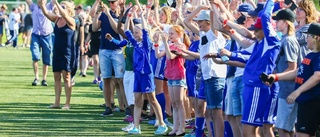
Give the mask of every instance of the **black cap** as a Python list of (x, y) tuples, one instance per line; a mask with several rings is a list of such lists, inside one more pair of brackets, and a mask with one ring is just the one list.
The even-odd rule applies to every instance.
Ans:
[(318, 36), (320, 36), (320, 24), (318, 23), (314, 23), (310, 24), (310, 25), (307, 32), (304, 33), (306, 33)]
[(236, 21), (238, 24), (242, 24), (243, 26), (245, 19), (246, 21), (246, 17), (243, 15), (239, 17)]
[(275, 15), (277, 16), (271, 17), (275, 20), (287, 20), (293, 23), (295, 22), (296, 15), (295, 14), (292, 10), (288, 9), (285, 9), (280, 11)]
[(254, 11), (248, 12), (248, 16), (249, 15), (252, 17), (257, 17), (258, 16), (260, 11), (263, 10), (265, 3), (266, 2), (261, 2), (257, 4), (257, 7)]

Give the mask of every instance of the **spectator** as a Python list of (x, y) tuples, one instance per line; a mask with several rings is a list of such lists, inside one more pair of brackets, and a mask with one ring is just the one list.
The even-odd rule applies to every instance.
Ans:
[(60, 5), (57, 0), (52, 0), (51, 3), (54, 4), (59, 11), (60, 16), (53, 14), (47, 10), (46, 5), (46, 0), (39, 0), (39, 5), (44, 15), (51, 21), (56, 23), (54, 30), (55, 36), (55, 42), (53, 53), (53, 66), (52, 68), (54, 73), (55, 87), (55, 101), (53, 105), (49, 106), (49, 108), (60, 108), (60, 99), (62, 86), (61, 81), (61, 74), (63, 78), (66, 96), (66, 103), (62, 109), (70, 109), (70, 104), (72, 88), (71, 83), (71, 74), (70, 74), (72, 66), (72, 62), (71, 58), (72, 54), (72, 48), (74, 45), (73, 38), (74, 32), (76, 25), (75, 21), (73, 17), (74, 15), (74, 11), (73, 7), (70, 2), (62, 1)]
[[(32, 13), (32, 20), (33, 28), (31, 36), (31, 40), (30, 49), (32, 57), (33, 63), (33, 67), (35, 78), (33, 82), (32, 81), (32, 86), (37, 86), (39, 81), (38, 67), (39, 69), (38, 61), (40, 61), (40, 50), (42, 53), (42, 60), (43, 64), (42, 71), (42, 78), (41, 85), (44, 86), (48, 86), (46, 79), (47, 78), (48, 68), (51, 64), (51, 55), (52, 47), (51, 42), (52, 44), (51, 34), (53, 30), (50, 20), (45, 17), (40, 8), (38, 5), (33, 3), (32, 0), (27, 0), (27, 3)], [(50, 12), (52, 11), (53, 7), (53, 6), (52, 2), (50, 2), (46, 4), (46, 9)]]
[(0, 46), (2, 46), (2, 37), (4, 33), (3, 32), (5, 20), (8, 18), (6, 14), (7, 7), (4, 3), (4, 5), (1, 5), (0, 10)]
[(320, 54), (320, 24), (316, 23), (312, 23), (306, 33), (308, 34), (307, 39), (307, 47), (313, 51), (306, 55), (301, 64), (299, 68), (294, 71), (289, 71), (282, 73), (273, 74), (269, 75), (269, 78), (273, 78), (277, 81), (288, 80), (295, 80), (295, 91), (290, 94), (286, 99), (287, 103), (291, 104), (295, 102), (298, 104), (297, 122), (295, 127), (297, 132), (295, 137), (308, 137), (315, 136), (316, 132), (320, 125), (320, 121), (319, 117), (320, 113), (319, 103), (320, 97), (320, 83), (319, 85), (320, 77), (320, 62), (319, 58)]
[[(124, 68), (125, 63), (124, 56), (120, 47), (116, 46), (115, 44), (111, 42), (106, 39), (101, 39), (99, 54), (100, 68), (104, 84), (104, 89), (103, 87), (105, 101), (106, 105), (106, 111), (100, 116), (108, 116), (113, 114), (111, 107), (111, 94), (112, 92), (110, 86), (112, 74), (113, 69), (116, 78), (115, 82), (119, 85), (120, 93), (124, 94), (123, 82)], [(116, 26), (117, 26), (116, 20), (118, 20), (118, 17), (116, 13), (118, 2), (117, 0), (109, 0), (110, 7), (110, 11), (105, 11), (102, 6), (102, 1), (100, 5), (100, 0), (96, 0), (95, 5), (100, 7), (96, 13), (95, 13), (93, 21), (93, 31), (98, 31), (101, 27), (101, 37), (104, 37), (108, 33), (114, 38), (118, 40), (120, 39), (119, 35), (117, 34), (117, 30)]]
[(25, 37), (23, 42), (25, 43), (23, 45), (26, 47), (30, 47), (30, 43), (32, 31), (33, 25), (32, 16), (33, 15), (29, 13), (25, 16), (24, 21), (24, 27), (25, 33), (24, 31), (23, 37)]
[(21, 22), (20, 18), (20, 14), (18, 12), (18, 8), (14, 8), (16, 7), (12, 8), (12, 11), (9, 16), (9, 26), (11, 38), (5, 43), (5, 45), (9, 45), (10, 43), (14, 44), (12, 45), (14, 48), (18, 48), (17, 45), (19, 27), (19, 23)]
[[(291, 71), (295, 71), (300, 64), (303, 58), (300, 52), (300, 47), (298, 42), (295, 36), (295, 26), (294, 28), (295, 14), (289, 9), (285, 9), (278, 12), (277, 14), (273, 19), (277, 21), (277, 30), (282, 32), (281, 45), (280, 52), (278, 56), (277, 61), (276, 72), (279, 73)], [(278, 100), (277, 117), (275, 127), (279, 129), (279, 136), (282, 137), (293, 136), (294, 132), (294, 125), (297, 113), (298, 106), (294, 103), (289, 105), (286, 101), (287, 96), (294, 91), (294, 81), (279, 81), (280, 90), (279, 91)]]

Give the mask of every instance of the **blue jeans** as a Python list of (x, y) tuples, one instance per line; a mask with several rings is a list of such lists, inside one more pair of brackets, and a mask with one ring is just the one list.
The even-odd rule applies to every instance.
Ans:
[(31, 36), (31, 40), (30, 49), (32, 56), (32, 60), (35, 61), (39, 61), (40, 59), (40, 52), (42, 52), (42, 56), (43, 64), (47, 65), (51, 65), (52, 60), (51, 57), (52, 49), (51, 42), (52, 44), (51, 35), (44, 36), (33, 34)]
[(17, 42), (18, 38), (17, 40), (18, 34), (18, 30), (10, 30), (10, 32), (11, 38), (7, 41), (11, 43), (12, 42), (13, 42), (12, 46), (15, 47), (17, 46)]
[(243, 94), (244, 83), (242, 81), (242, 76), (238, 76), (233, 79), (232, 84), (233, 85), (230, 91), (232, 96), (233, 110), (233, 114), (234, 116), (238, 116), (242, 115), (243, 109), (243, 97), (242, 92)]
[(225, 78), (221, 78), (213, 77), (204, 81), (204, 88), (207, 104), (207, 108), (210, 109), (221, 109), (222, 107), (223, 98), (223, 94), (225, 86)]
[(112, 76), (112, 70), (114, 70), (115, 76), (115, 78), (123, 78), (124, 75), (125, 61), (123, 53), (121, 49), (116, 50), (112, 50), (100, 49), (99, 52), (99, 58), (101, 74), (102, 78), (111, 78)]

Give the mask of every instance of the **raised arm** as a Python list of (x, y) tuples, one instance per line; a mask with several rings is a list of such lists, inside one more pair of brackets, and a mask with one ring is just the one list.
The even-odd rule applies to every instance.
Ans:
[[(250, 31), (246, 28), (245, 27), (238, 24), (232, 21), (228, 21), (227, 20), (226, 25), (230, 27), (240, 34), (241, 35), (247, 38), (251, 39), (255, 39), (255, 34), (254, 36), (253, 32)], [(219, 19), (221, 20), (219, 21), (223, 21), (222, 22), (226, 20), (220, 17)]]
[(262, 27), (266, 40), (267, 38), (268, 46), (273, 46), (278, 45), (278, 46), (280, 45), (279, 41), (280, 41), (275, 30), (272, 25), (271, 18), (272, 12), (274, 5), (274, 1), (272, 0), (268, 0), (264, 8), (261, 12), (261, 17)]
[(120, 4), (121, 11), (119, 17), (119, 19), (117, 25), (117, 29), (119, 34), (125, 39), (127, 39), (126, 35), (125, 34), (123, 29), (122, 28), (122, 20), (124, 17), (125, 9), (124, 4)]
[(47, 0), (38, 0), (38, 3), (43, 13), (50, 21), (55, 22), (58, 18), (58, 16), (48, 11), (45, 5), (45, 1)]
[(101, 27), (101, 20), (100, 22), (99, 18), (101, 15), (101, 7), (99, 6), (96, 12), (95, 12), (92, 24), (92, 28), (93, 32), (94, 32), (98, 31)]
[[(76, 26), (74, 18), (70, 16), (67, 14), (65, 9), (61, 7), (61, 6), (58, 2), (57, 0), (52, 0), (52, 3), (56, 6), (59, 11), (59, 13), (61, 16), (61, 17), (65, 19), (67, 24), (71, 29), (75, 30)], [(72, 10), (74, 9), (69, 9)]]
[(26, 2), (29, 7), (30, 9), (30, 7), (33, 3), (32, 0), (26, 0)]
[(101, 0), (96, 0), (89, 12), (89, 15), (92, 17), (94, 17), (97, 10), (99, 4)]
[(119, 33), (117, 29), (117, 23), (114, 19), (110, 13), (110, 11), (108, 5), (104, 4), (103, 6), (104, 12), (108, 17), (109, 22), (113, 30), (117, 33)]
[(188, 16), (184, 20), (185, 25), (194, 33), (198, 35), (199, 35), (199, 29), (196, 25), (192, 23), (192, 19), (196, 17), (196, 16), (201, 10), (208, 9), (208, 7), (204, 6), (200, 6), (197, 8)]

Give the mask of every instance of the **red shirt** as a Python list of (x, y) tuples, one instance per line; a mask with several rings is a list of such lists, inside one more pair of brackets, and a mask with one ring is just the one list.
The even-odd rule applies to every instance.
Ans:
[[(185, 60), (184, 58), (180, 56), (177, 56), (173, 59), (166, 59), (165, 76), (168, 80), (178, 80), (185, 79), (185, 68), (184, 66)], [(173, 44), (170, 44), (169, 47), (170, 51), (174, 50), (178, 52), (182, 52), (178, 47)]]

